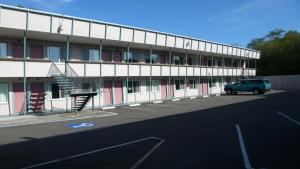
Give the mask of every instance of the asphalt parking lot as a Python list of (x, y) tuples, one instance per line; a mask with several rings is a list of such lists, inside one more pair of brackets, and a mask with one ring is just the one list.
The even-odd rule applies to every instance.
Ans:
[[(291, 92), (275, 92), (271, 94), (255, 96), (246, 94), (181, 100), (176, 102), (167, 102), (160, 104), (151, 104), (135, 107), (123, 107), (106, 111), (117, 113), (119, 115), (100, 118), (94, 118), (62, 122), (0, 128), (0, 168), (112, 168), (133, 169), (138, 168), (155, 169), (218, 168), (276, 168), (281, 169), (300, 168), (299, 156), (300, 152), (300, 115), (299, 110), (300, 90)], [(79, 128), (72, 128), (70, 124), (94, 124)]]

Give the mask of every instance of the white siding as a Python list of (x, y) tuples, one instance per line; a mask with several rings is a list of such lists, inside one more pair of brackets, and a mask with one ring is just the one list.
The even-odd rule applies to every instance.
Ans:
[(199, 45), (198, 41), (194, 40), (192, 40), (192, 50), (198, 50), (198, 45)]
[(165, 46), (166, 44), (166, 35), (162, 34), (157, 34), (157, 45), (161, 46)]
[(167, 36), (167, 46), (170, 47), (174, 47), (175, 43), (175, 37), (173, 36)]
[(205, 42), (201, 41), (199, 41), (199, 50), (201, 51), (205, 51)]
[(133, 29), (123, 28), (121, 28), (121, 41), (132, 42), (133, 34)]
[(134, 31), (134, 42), (139, 43), (144, 43), (145, 41), (145, 31), (135, 30)]
[(223, 46), (223, 54), (228, 54), (228, 47), (227, 46)]
[(205, 51), (207, 52), (211, 52), (211, 43), (208, 43), (207, 41)]
[(71, 35), (72, 20), (70, 19), (63, 18), (59, 17), (53, 17), (52, 22), (52, 33), (58, 33), (58, 28), (60, 24), (62, 25), (62, 29), (60, 33), (60, 34), (64, 34)]
[(49, 16), (37, 14), (31, 13), (29, 15), (28, 29), (30, 30), (44, 32), (50, 32), (50, 21), (51, 17)]
[(26, 12), (17, 11), (8, 9), (1, 9), (1, 19), (0, 17), (1, 22), (1, 26), (4, 27), (10, 28), (21, 29), (25, 30), (26, 28)]
[(183, 48), (183, 38), (177, 37), (176, 38), (176, 46), (174, 47), (179, 48)]
[(146, 32), (146, 44), (150, 44), (155, 45), (156, 37), (156, 33), (150, 32)]
[(82, 36), (88, 37), (89, 35), (89, 22), (79, 21), (78, 20), (74, 20), (73, 25), (73, 35)]
[(114, 26), (107, 25), (109, 26), (107, 26), (106, 35), (106, 39), (115, 40), (119, 40), (120, 34), (120, 27)]
[(100, 75), (100, 65), (98, 64), (86, 64), (86, 76), (99, 77)]
[(218, 45), (217, 52), (217, 53), (222, 54), (222, 51), (223, 45)]
[(128, 70), (127, 65), (119, 64), (118, 64), (116, 66), (116, 76), (121, 77), (127, 76), (128, 73), (127, 68)]
[(212, 44), (212, 51), (213, 53), (217, 53), (217, 44)]
[(51, 65), (51, 62), (27, 62), (26, 68), (26, 72), (28, 77), (47, 77), (49, 69)]
[(96, 38), (100, 38), (104, 39), (105, 37), (105, 25), (101, 24), (91, 23), (91, 25), (90, 36)]
[(141, 76), (150, 76), (150, 66), (148, 65), (142, 65), (141, 68)]
[(184, 39), (184, 49), (191, 49), (192, 43), (193, 42), (189, 39)]
[(170, 70), (169, 66), (162, 66), (162, 76), (169, 76), (170, 74)]

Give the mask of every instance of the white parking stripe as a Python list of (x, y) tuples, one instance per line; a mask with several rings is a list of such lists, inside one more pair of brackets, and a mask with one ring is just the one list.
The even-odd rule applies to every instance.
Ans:
[(164, 143), (165, 140), (163, 139), (158, 143), (148, 152), (140, 159), (129, 169), (135, 169), (147, 158), (159, 147), (162, 143)]
[(242, 152), (244, 163), (245, 168), (248, 169), (252, 169), (248, 156), (244, 142), (241, 131), (239, 125), (236, 124), (236, 128), (239, 140), (240, 146)]
[[(21, 168), (22, 169), (27, 169), (34, 168), (47, 165), (50, 164), (59, 162), (75, 158), (87, 155), (92, 154), (106, 150), (107, 150), (123, 146), (129, 145), (135, 143), (140, 142), (151, 139), (161, 140), (165, 140), (164, 139), (156, 137), (147, 137), (149, 138), (145, 138), (125, 143), (112, 146), (99, 149), (83, 153), (70, 156), (53, 160), (46, 162), (40, 163), (33, 165)], [(152, 153), (155, 149), (154, 149), (148, 156)], [(159, 146), (156, 146), (153, 148), (157, 147)]]
[(283, 113), (279, 111), (277, 111), (277, 113), (291, 121), (298, 125), (300, 125), (300, 122), (297, 121), (288, 116)]
[(144, 111), (142, 110), (147, 111), (155, 111), (151, 109), (142, 108), (138, 108), (128, 107), (122, 107), (126, 109), (139, 110), (141, 110)]

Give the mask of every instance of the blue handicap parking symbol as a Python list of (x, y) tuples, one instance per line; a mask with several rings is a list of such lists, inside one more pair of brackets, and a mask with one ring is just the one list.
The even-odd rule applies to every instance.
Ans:
[(90, 127), (94, 126), (96, 124), (90, 123), (72, 123), (74, 124), (70, 124), (66, 125), (68, 126), (75, 129), (79, 128)]

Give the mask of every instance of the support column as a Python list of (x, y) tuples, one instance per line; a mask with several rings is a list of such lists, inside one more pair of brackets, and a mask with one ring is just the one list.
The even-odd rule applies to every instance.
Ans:
[(27, 108), (28, 107), (27, 104), (28, 100), (27, 91), (27, 84), (26, 69), (27, 52), (27, 31), (24, 32), (23, 41), (23, 49), (24, 65), (23, 73), (24, 83), (23, 87), (24, 95), (24, 115), (26, 116), (28, 111)]
[(171, 96), (171, 66), (172, 62), (171, 64), (172, 60), (172, 55), (171, 50), (170, 48), (169, 55), (169, 71), (168, 86), (168, 97), (170, 100)]
[(232, 48), (231, 59), (231, 83), (233, 83), (233, 50)]
[(113, 78), (112, 81), (112, 105), (115, 105), (115, 78)]
[(151, 97), (152, 87), (152, 46), (150, 46), (150, 70), (149, 85), (149, 103), (151, 101)]
[[(130, 67), (129, 69), (129, 64), (127, 61), (127, 70), (126, 85), (126, 102), (128, 105), (128, 85), (129, 81), (128, 83), (129, 79), (129, 75)], [(126, 55), (126, 60), (128, 61), (130, 49), (129, 47), (129, 43), (128, 43)]]
[(101, 86), (102, 82), (102, 69), (101, 71), (102, 67), (102, 60), (103, 62), (102, 57), (102, 40), (100, 40), (99, 47), (99, 60), (100, 62), (99, 67), (100, 71), (98, 72), (100, 72), (99, 79), (99, 107), (101, 106), (102, 94), (102, 84)]
[[(67, 36), (66, 51), (65, 67), (65, 74), (67, 77), (67, 65), (70, 58), (69, 59), (70, 54), (68, 53), (70, 53), (69, 48), (70, 50), (70, 43), (69, 38), (70, 40), (69, 36)], [(68, 105), (69, 93), (67, 92), (65, 92), (66, 96), (66, 112), (68, 112)], [(67, 86), (69, 86), (68, 82), (67, 81)], [(76, 105), (76, 102), (75, 103)]]
[(186, 98), (187, 94), (187, 58), (188, 54), (186, 50), (185, 59), (185, 64), (186, 72), (184, 82), (184, 98)]

